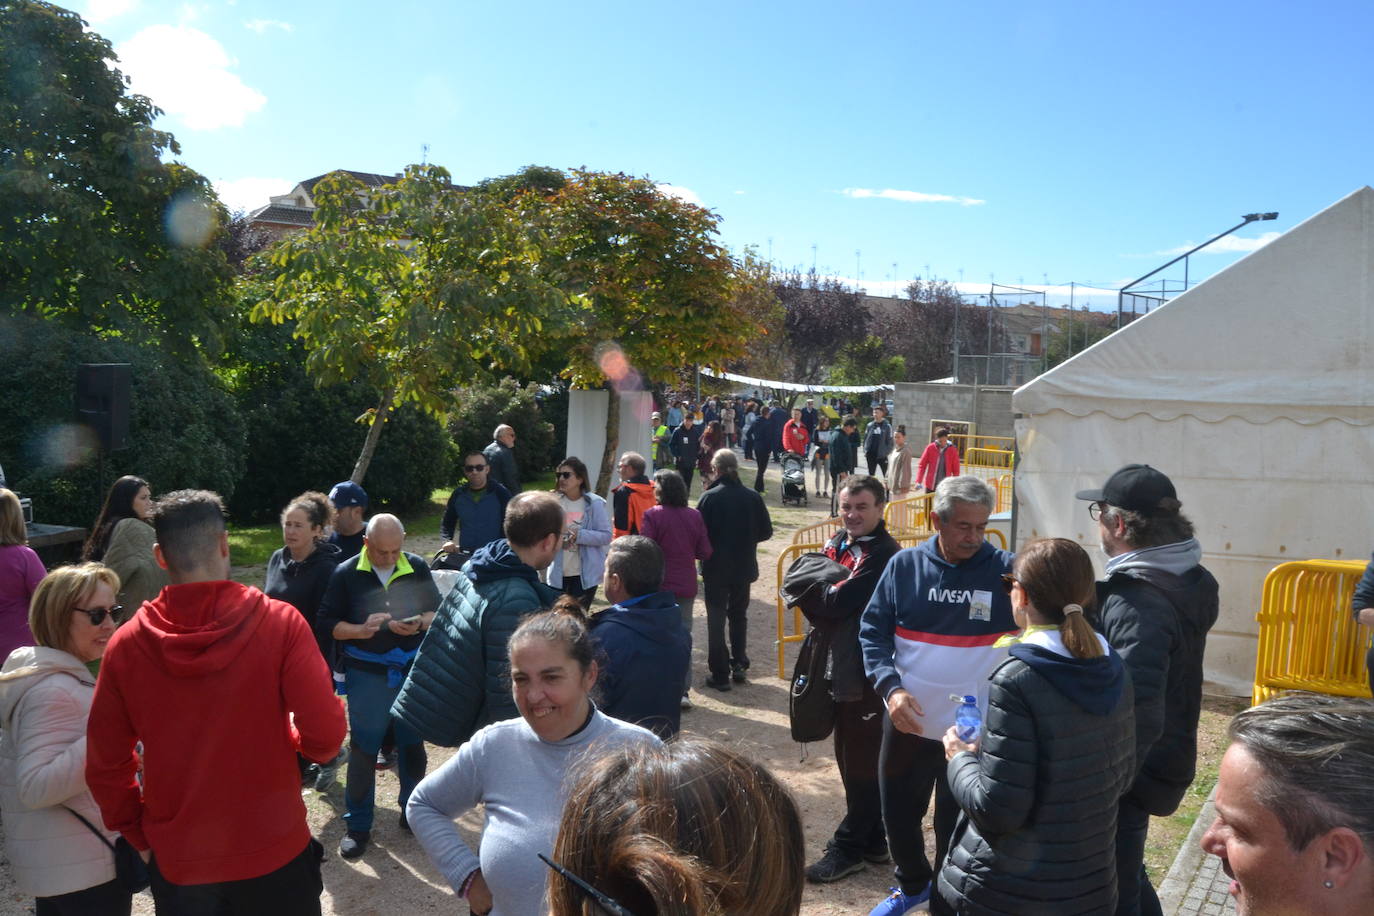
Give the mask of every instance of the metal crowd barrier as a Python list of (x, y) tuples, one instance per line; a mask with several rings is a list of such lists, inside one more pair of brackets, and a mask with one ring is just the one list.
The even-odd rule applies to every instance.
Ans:
[(1259, 639), (1252, 702), (1258, 704), (1286, 690), (1304, 690), (1339, 696), (1370, 697), (1366, 659), (1372, 632), (1356, 623), (1350, 612), (1352, 594), (1367, 565), (1362, 561), (1308, 560), (1281, 564), (1272, 569), (1265, 579), (1261, 608), (1256, 618), (1259, 624)]

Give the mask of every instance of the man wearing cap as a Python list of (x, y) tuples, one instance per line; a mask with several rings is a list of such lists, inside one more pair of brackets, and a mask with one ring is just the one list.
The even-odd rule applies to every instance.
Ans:
[(661, 413), (655, 411), (651, 416), (653, 467), (655, 471), (665, 467), (670, 467), (673, 462), (669, 446), (671, 431), (668, 425), (664, 424)]
[(1118, 914), (1161, 914), (1161, 905), (1144, 871), (1143, 857), (1150, 816), (1172, 815), (1194, 777), (1197, 730), (1201, 704), (1204, 650), (1207, 633), (1218, 617), (1218, 582), (1200, 563), (1202, 551), (1169, 478), (1149, 465), (1131, 464), (1113, 473), (1102, 488), (1077, 492), (1077, 498), (1090, 502), (1089, 515), (1098, 523), (1102, 548), (1107, 557), (1106, 578), (1098, 583), (1098, 606), (1092, 621), (1121, 656), (1132, 677), (1135, 694), (1137, 777), (1119, 805), (1117, 834)]
[(819, 420), (819, 413), (816, 407), (813, 397), (806, 397), (805, 406), (801, 411), (801, 421), (808, 431), (808, 436), (809, 440), (814, 442)]
[(335, 523), (327, 541), (341, 550), (340, 562), (356, 556), (362, 551), (364, 540), (364, 515), (368, 506), (368, 495), (360, 485), (349, 480), (338, 483), (329, 491), (329, 498), (336, 511)]

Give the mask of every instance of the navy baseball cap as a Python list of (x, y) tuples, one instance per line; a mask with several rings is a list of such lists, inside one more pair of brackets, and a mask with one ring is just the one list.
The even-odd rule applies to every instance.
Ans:
[(329, 494), (329, 499), (336, 509), (340, 509), (355, 506), (360, 506), (364, 508), (368, 507), (368, 497), (366, 491), (359, 485), (350, 481), (344, 481), (334, 485)]
[(1079, 491), (1076, 495), (1078, 499), (1104, 503), (1134, 512), (1153, 514), (1159, 512), (1161, 500), (1177, 500), (1176, 491), (1171, 481), (1165, 474), (1145, 464), (1130, 464), (1114, 472), (1100, 489)]

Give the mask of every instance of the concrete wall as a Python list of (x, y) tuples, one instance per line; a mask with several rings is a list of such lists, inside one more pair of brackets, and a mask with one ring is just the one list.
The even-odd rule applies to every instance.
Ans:
[(977, 435), (1014, 436), (1011, 402), (1013, 388), (935, 383), (897, 383), (894, 398), (894, 423), (906, 424), (914, 443), (924, 443), (930, 419), (970, 421), (976, 423)]

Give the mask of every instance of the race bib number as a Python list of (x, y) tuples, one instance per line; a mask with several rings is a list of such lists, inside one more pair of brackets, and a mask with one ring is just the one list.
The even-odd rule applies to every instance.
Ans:
[(969, 620), (990, 621), (992, 610), (992, 592), (985, 590), (973, 590), (969, 607)]

